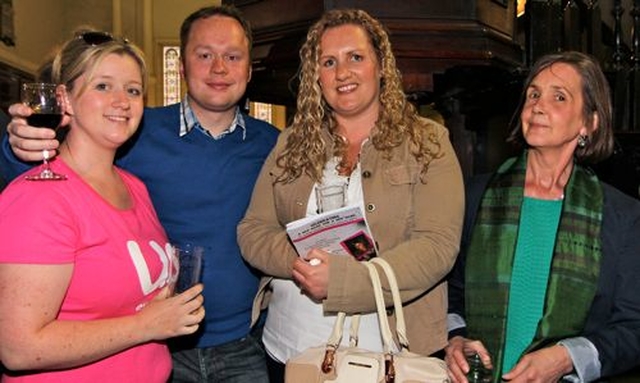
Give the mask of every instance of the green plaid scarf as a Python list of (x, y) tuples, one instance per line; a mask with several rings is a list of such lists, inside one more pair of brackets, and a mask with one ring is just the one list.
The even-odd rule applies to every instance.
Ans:
[[(526, 165), (526, 151), (521, 157), (511, 159), (503, 164), (489, 183), (481, 201), (467, 255), (465, 284), (466, 316), (469, 338), (481, 340), (490, 352), (494, 363), (494, 380), (499, 381), (504, 350), (510, 281), (523, 196)], [(600, 228), (602, 219), (603, 199), (601, 186), (596, 176), (588, 170), (575, 165), (567, 186), (552, 260), (543, 316), (538, 324), (535, 337), (525, 353), (567, 337), (578, 336), (583, 329), (587, 314), (595, 295), (600, 268), (601, 253)]]

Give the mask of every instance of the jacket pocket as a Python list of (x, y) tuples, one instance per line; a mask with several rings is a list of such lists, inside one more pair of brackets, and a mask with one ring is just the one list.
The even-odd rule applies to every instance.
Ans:
[(414, 165), (400, 165), (398, 166), (390, 167), (384, 171), (384, 175), (387, 180), (391, 185), (414, 184), (418, 182), (419, 176), (419, 167)]

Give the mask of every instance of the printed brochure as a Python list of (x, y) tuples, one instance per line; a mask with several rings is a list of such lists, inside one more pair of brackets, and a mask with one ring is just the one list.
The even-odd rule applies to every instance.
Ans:
[(360, 205), (352, 205), (294, 221), (286, 225), (286, 230), (299, 255), (304, 258), (312, 248), (319, 248), (331, 253), (341, 255), (350, 255), (361, 261), (366, 261), (376, 256), (375, 243), (372, 236), (363, 211)]

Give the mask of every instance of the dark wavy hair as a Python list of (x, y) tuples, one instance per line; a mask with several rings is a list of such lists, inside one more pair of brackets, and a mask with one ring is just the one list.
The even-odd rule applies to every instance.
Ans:
[(583, 117), (589, 127), (594, 121), (594, 112), (598, 117), (598, 127), (589, 133), (586, 147), (577, 146), (574, 155), (576, 162), (593, 164), (603, 160), (610, 156), (614, 148), (612, 106), (609, 84), (598, 62), (591, 56), (575, 51), (566, 51), (546, 55), (537, 60), (532, 67), (528, 76), (525, 81), (519, 105), (511, 120), (511, 131), (507, 140), (520, 148), (528, 147), (522, 132), (522, 123), (520, 117), (526, 101), (526, 92), (535, 77), (542, 71), (558, 63), (568, 64), (575, 69), (581, 78), (583, 105)]

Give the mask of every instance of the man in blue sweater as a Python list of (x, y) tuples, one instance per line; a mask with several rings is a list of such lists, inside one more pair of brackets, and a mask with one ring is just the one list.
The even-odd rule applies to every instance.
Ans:
[[(235, 8), (224, 6), (202, 8), (187, 17), (181, 26), (181, 70), (188, 87), (188, 93), (180, 104), (157, 108), (146, 108), (139, 132), (118, 157), (117, 165), (140, 177), (146, 183), (160, 219), (171, 241), (178, 245), (192, 244), (205, 247), (203, 276), (206, 316), (201, 329), (195, 336), (182, 338), (173, 345), (174, 371), (173, 382), (240, 382), (255, 383), (268, 381), (259, 329), (250, 329), (252, 302), (257, 290), (259, 275), (243, 262), (236, 238), (236, 226), (245, 213), (255, 181), (263, 162), (277, 139), (278, 130), (272, 126), (242, 113), (237, 105), (244, 93), (251, 76), (251, 31), (248, 24)], [(31, 161), (42, 160), (42, 150), (55, 150), (59, 144), (51, 130), (27, 126), (23, 117), (30, 112), (24, 105), (15, 104), (9, 109), (14, 118), (9, 126), (10, 139), (3, 142), (2, 168), (6, 177), (13, 178), (28, 166), (18, 160)]]

